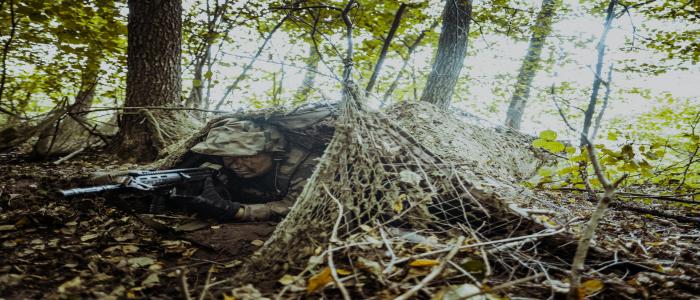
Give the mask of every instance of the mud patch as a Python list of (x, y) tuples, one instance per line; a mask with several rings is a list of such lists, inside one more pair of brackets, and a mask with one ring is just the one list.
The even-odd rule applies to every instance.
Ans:
[(217, 225), (213, 226), (186, 234), (187, 239), (206, 246), (217, 252), (233, 257), (242, 258), (251, 254), (260, 247), (267, 238), (274, 230), (276, 223), (260, 222), (262, 223), (234, 223)]

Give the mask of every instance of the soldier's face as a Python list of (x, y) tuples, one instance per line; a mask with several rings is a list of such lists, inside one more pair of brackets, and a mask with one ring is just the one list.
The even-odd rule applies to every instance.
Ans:
[(266, 152), (252, 156), (234, 157), (223, 157), (224, 166), (234, 171), (239, 176), (245, 178), (251, 178), (263, 175), (264, 174), (271, 170), (273, 163), (272, 156)]

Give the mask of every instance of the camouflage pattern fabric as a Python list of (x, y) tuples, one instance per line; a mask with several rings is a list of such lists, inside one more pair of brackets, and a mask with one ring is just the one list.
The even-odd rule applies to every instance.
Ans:
[(208, 133), (206, 139), (192, 147), (191, 151), (201, 154), (224, 157), (250, 156), (265, 152), (272, 153), (285, 151), (286, 141), (283, 135), (273, 126), (265, 124), (261, 124), (251, 121), (232, 119), (223, 119), (218, 124), (214, 124)]

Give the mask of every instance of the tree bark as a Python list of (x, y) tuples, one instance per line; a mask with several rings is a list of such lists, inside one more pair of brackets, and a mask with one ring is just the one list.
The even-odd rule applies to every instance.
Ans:
[[(127, 57), (127, 93), (125, 103), (125, 107), (162, 106), (175, 106), (179, 101), (181, 89), (181, 67), (180, 63), (181, 29), (182, 23), (181, 19), (182, 7), (180, 0), (129, 0), (128, 40)], [(166, 146), (163, 129), (158, 122), (167, 119), (175, 120), (177, 112), (159, 113), (158, 118), (146, 110), (125, 110), (120, 125), (120, 130), (115, 141), (117, 154), (124, 158), (132, 157), (144, 161), (155, 159), (159, 150)]]
[(557, 3), (557, 0), (542, 0), (541, 8), (536, 18), (536, 23), (532, 28), (532, 32), (527, 53), (524, 59), (518, 74), (514, 92), (508, 109), (506, 118), (505, 125), (517, 130), (520, 129), (520, 125), (529, 96), (531, 84), (540, 65), (542, 49), (547, 38), (551, 32), (552, 20)]
[(472, 7), (471, 0), (451, 0), (446, 2), (443, 14), (443, 19), (442, 30), (439, 39), (436, 57), (425, 87), (421, 96), (421, 101), (425, 101), (436, 105), (441, 108), (445, 108), (449, 107), (454, 89), (455, 87), (465, 59), (468, 42), (467, 42)]

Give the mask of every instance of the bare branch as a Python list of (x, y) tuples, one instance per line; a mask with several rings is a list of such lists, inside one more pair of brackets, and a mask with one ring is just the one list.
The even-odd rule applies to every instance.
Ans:
[(346, 29), (346, 37), (347, 43), (346, 56), (344, 60), (344, 64), (343, 81), (346, 82), (350, 79), (352, 71), (353, 61), (353, 44), (352, 29), (353, 25), (349, 17), (349, 13), (355, 3), (355, 0), (349, 0), (347, 4), (343, 10), (341, 15), (345, 25)]

